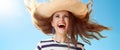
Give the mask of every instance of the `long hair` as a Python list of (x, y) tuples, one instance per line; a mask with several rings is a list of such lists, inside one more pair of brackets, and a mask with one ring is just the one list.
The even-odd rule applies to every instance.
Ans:
[[(85, 18), (84, 19), (80, 19), (74, 16), (74, 14), (70, 13), (72, 12), (66, 11), (68, 12), (70, 16), (69, 19), (68, 34), (73, 44), (76, 46), (78, 41), (78, 36), (81, 37), (82, 40), (87, 43), (90, 44), (90, 41), (87, 39), (93, 39), (94, 38), (98, 40), (100, 39), (97, 37), (104, 38), (104, 36), (103, 36), (98, 32), (101, 32), (103, 30), (109, 30), (109, 28), (104, 26), (91, 21), (89, 17), (89, 13), (87, 13)], [(52, 33), (52, 29), (51, 22), (53, 18), (52, 16), (49, 18), (44, 18), (40, 17), (42, 18), (36, 18), (40, 16), (39, 15), (38, 16), (36, 12), (34, 15), (34, 18), (38, 21), (33, 23), (37, 24), (36, 25), (38, 29), (42, 28), (40, 29), (46, 34), (51, 34)]]
[[(98, 40), (100, 39), (97, 37), (103, 38), (105, 37), (101, 35), (100, 32), (104, 30), (109, 30), (109, 28), (105, 26), (101, 25), (91, 21), (90, 18), (89, 18), (92, 11), (92, 3), (94, 1), (91, 0), (92, 2), (90, 2), (87, 4), (89, 11), (86, 15), (84, 19), (80, 19), (75, 16), (74, 17), (74, 13), (73, 15), (72, 13), (68, 11), (70, 16), (69, 20), (69, 24), (70, 22), (68, 29), (69, 27), (68, 32), (68, 34), (72, 42), (75, 46), (77, 45), (78, 37), (81, 37), (82, 40), (87, 43), (90, 44), (90, 41), (87, 39), (93, 39), (94, 38)], [(52, 28), (51, 23), (52, 17), (50, 18), (45, 18), (41, 16), (36, 12), (30, 14), (33, 16), (32, 20), (33, 18), (33, 22), (37, 28), (42, 30), (45, 34), (51, 34), (52, 32)], [(35, 0), (30, 1), (33, 3), (31, 5), (27, 4), (26, 5), (29, 11), (32, 11), (30, 12), (34, 11), (35, 7), (36, 6), (37, 6), (35, 2)]]
[[(82, 19), (80, 19), (74, 16), (74, 14), (73, 14), (70, 12), (69, 11), (70, 16), (69, 21), (70, 24), (69, 25), (68, 33), (71, 39), (75, 46), (76, 46), (78, 41), (78, 37), (82, 37), (80, 38), (85, 42), (89, 44), (91, 44), (89, 40), (87, 39), (93, 39), (94, 38), (98, 40), (101, 38), (103, 38), (105, 37), (101, 35), (100, 32), (104, 30), (109, 30), (109, 28), (104, 26), (91, 21), (89, 17), (89, 13), (86, 14), (86, 18)], [(99, 39), (99, 37), (100, 37), (100, 38)]]

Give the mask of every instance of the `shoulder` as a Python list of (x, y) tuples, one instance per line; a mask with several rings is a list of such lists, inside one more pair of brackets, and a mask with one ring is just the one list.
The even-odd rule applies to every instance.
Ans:
[(42, 47), (46, 45), (50, 44), (54, 42), (52, 39), (52, 38), (48, 39), (47, 39), (39, 41), (39, 42), (37, 46), (36, 50), (41, 50)]
[(40, 43), (52, 42), (55, 41), (51, 38), (49, 39), (41, 40)]
[(85, 50), (84, 45), (83, 43), (79, 42), (77, 42), (77, 47), (83, 49), (81, 50)]
[(78, 45), (84, 46), (84, 44), (80, 42), (77, 42), (77, 46)]
[(38, 45), (42, 45), (42, 44), (54, 42), (55, 41), (51, 38), (47, 39), (45, 39), (40, 41), (38, 44)]

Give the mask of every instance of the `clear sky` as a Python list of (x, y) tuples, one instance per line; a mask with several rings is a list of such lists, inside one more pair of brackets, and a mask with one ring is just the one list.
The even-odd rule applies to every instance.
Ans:
[[(23, 4), (23, 0), (1, 0), (0, 3), (0, 50), (35, 50), (36, 47), (38, 42), (43, 39), (46, 39), (51, 37), (46, 35), (44, 33), (40, 31), (35, 28), (31, 21), (31, 17), (29, 13), (25, 7), (24, 2)], [(120, 26), (120, 0), (94, 0), (94, 4), (93, 8), (94, 10), (92, 14), (92, 17), (91, 18), (95, 20), (98, 23), (109, 27), (113, 30), (107, 31), (102, 31), (101, 33), (106, 36), (107, 36), (107, 38), (99, 40), (100, 41), (94, 40), (96, 39), (91, 40), (92, 44), (91, 46), (85, 43), (84, 42), (86, 50), (120, 50), (120, 28), (119, 30)], [(40, 2), (44, 2), (46, 0), (37, 0)], [(87, 0), (81, 0), (86, 3)]]

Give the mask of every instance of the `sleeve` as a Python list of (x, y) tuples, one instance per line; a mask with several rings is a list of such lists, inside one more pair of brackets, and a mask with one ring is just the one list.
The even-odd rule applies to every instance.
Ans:
[(83, 44), (82, 46), (82, 50), (85, 50), (85, 48)]
[(84, 46), (85, 45), (79, 42), (77, 43), (78, 45), (78, 47), (81, 48), (77, 50), (85, 50)]
[(41, 43), (39, 42), (36, 48), (36, 50), (41, 50)]
[(81, 43), (81, 46), (82, 50), (85, 50), (84, 44)]

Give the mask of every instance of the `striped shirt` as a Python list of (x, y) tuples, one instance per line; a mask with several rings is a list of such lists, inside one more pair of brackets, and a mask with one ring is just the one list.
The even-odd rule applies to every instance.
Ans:
[[(39, 42), (37, 47), (36, 50), (68, 50), (68, 43), (60, 43), (56, 41), (55, 42), (52, 38), (50, 39), (44, 40)], [(77, 43), (77, 47), (73, 47), (75, 46), (71, 43), (69, 43), (69, 50), (85, 50), (84, 47), (85, 46), (81, 43)]]

